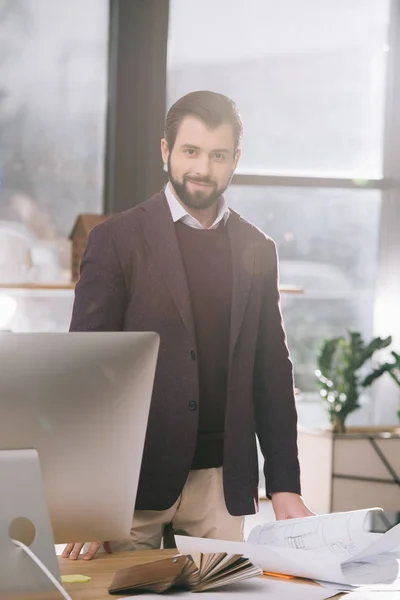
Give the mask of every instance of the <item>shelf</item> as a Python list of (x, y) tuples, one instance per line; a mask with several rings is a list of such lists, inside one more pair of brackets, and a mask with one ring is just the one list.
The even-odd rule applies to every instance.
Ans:
[(287, 285), (281, 284), (283, 285), (280, 285), (279, 289), (281, 293), (296, 294), (301, 294), (305, 293), (304, 287), (291, 285)]
[(73, 290), (75, 287), (75, 283), (57, 283), (28, 282), (24, 283), (0, 283), (0, 289), (17, 290)]
[[(27, 282), (25, 283), (0, 283), (0, 289), (17, 290), (55, 290), (53, 291), (62, 290), (73, 290), (75, 287), (75, 283), (57, 283)], [(303, 294), (305, 289), (299, 286), (287, 285), (280, 285), (280, 292), (286, 294)]]

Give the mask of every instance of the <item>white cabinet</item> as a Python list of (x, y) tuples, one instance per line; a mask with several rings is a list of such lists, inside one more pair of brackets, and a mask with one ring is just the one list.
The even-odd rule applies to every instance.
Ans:
[(380, 507), (387, 511), (400, 512), (400, 430), (393, 428), (352, 428), (346, 434), (334, 435), (329, 431), (299, 428), (299, 456), (302, 474), (302, 493), (306, 501), (314, 511), (322, 513), (343, 511), (374, 507)]

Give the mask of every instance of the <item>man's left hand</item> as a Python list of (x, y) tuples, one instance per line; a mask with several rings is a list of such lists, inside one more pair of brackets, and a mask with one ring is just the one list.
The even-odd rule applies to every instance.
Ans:
[(295, 493), (287, 492), (277, 492), (272, 494), (272, 503), (276, 519), (281, 520), (314, 516), (314, 514), (305, 504), (301, 496)]

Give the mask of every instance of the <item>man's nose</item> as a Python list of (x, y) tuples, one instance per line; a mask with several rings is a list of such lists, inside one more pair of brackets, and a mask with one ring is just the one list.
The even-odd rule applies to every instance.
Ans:
[(210, 160), (208, 156), (200, 156), (196, 162), (196, 167), (195, 169), (196, 175), (203, 177), (209, 177), (211, 174), (211, 169)]

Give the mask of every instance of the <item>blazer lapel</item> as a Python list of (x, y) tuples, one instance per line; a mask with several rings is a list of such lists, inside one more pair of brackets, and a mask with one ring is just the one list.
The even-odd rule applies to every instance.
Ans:
[(195, 344), (195, 338), (194, 323), (188, 285), (181, 254), (172, 218), (164, 193), (161, 192), (141, 206), (148, 213), (142, 221), (142, 227), (149, 247), (165, 283), (184, 323)]
[(235, 212), (231, 212), (227, 225), (232, 259), (233, 281), (233, 287), (231, 311), (230, 352), (229, 356), (231, 356), (239, 334), (243, 319), (253, 277), (255, 257), (254, 246), (252, 240), (247, 237), (246, 233), (240, 225), (240, 218)]

